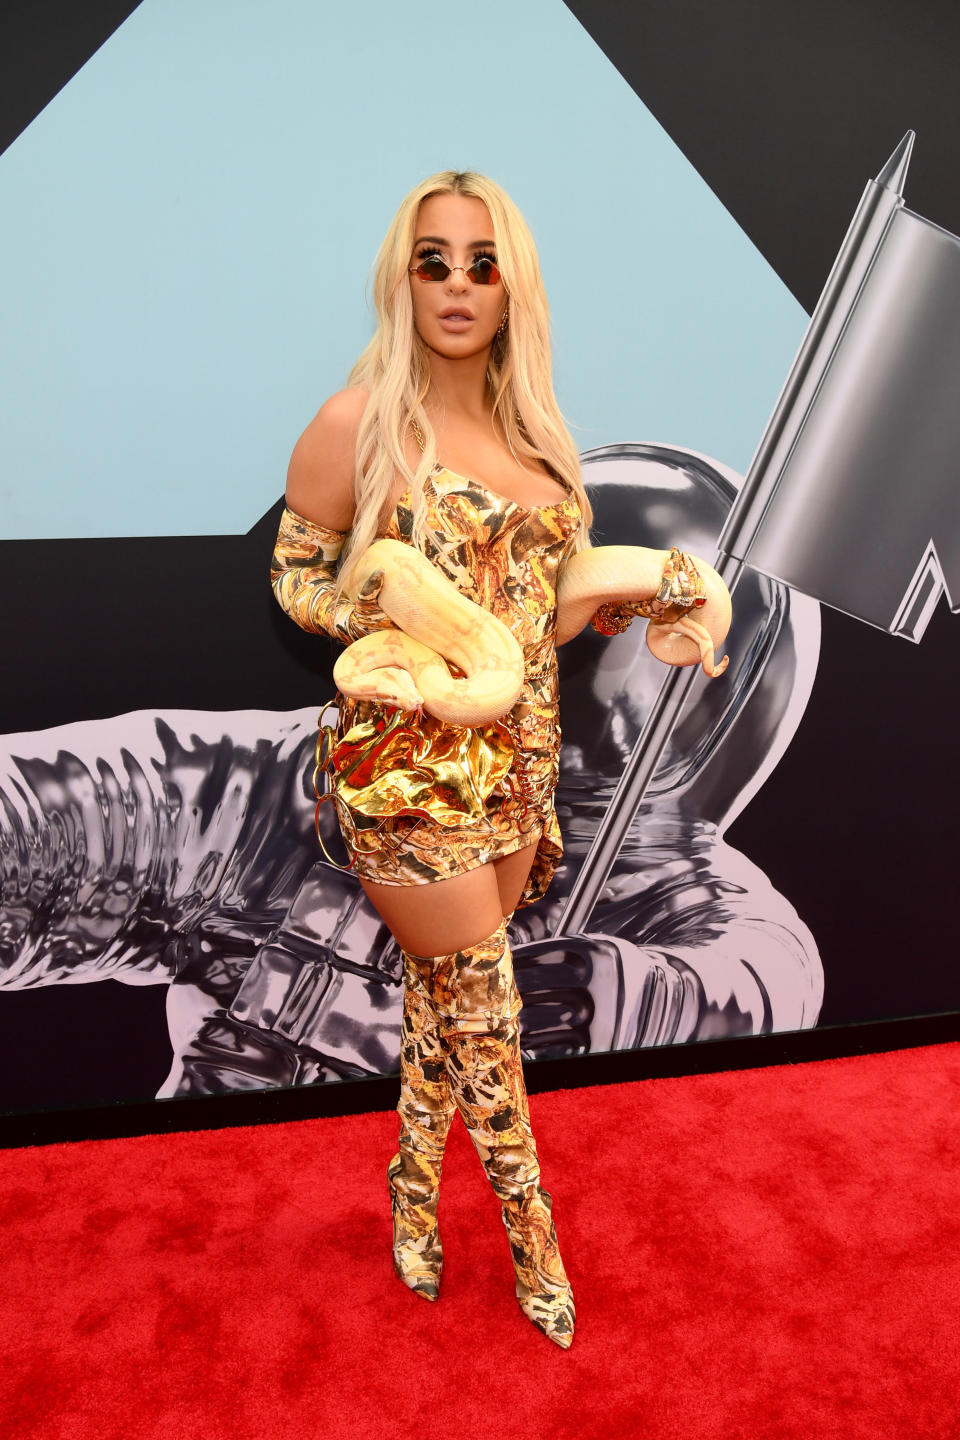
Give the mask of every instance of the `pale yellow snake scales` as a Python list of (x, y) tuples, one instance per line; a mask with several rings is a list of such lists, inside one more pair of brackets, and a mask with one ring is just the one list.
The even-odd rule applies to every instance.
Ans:
[[(371, 544), (353, 573), (348, 593), (355, 599), (365, 584), (383, 574), (376, 602), (397, 628), (364, 636), (348, 646), (336, 663), (333, 677), (340, 691), (356, 699), (370, 699), (411, 711), (422, 707), (442, 721), (473, 728), (507, 715), (518, 698), (524, 681), (524, 654), (505, 623), (463, 595), (416, 548), (388, 538)], [(562, 571), (558, 590), (557, 645), (571, 639), (589, 622), (599, 606), (649, 602), (660, 590), (671, 552), (632, 546), (607, 546), (588, 549), (571, 557)], [(714, 652), (727, 635), (731, 616), (730, 595), (716, 571), (696, 557), (691, 557), (703, 582), (704, 598), (695, 621), (687, 615), (663, 621), (648, 620), (646, 637), (649, 650), (666, 664), (685, 666), (700, 662), (708, 676), (721, 674), (727, 659), (714, 666)], [(460, 672), (451, 675), (447, 660)]]

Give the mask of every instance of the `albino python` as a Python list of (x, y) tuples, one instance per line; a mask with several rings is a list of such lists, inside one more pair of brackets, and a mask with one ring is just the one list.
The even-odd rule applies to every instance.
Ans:
[[(367, 583), (380, 581), (377, 603), (398, 629), (379, 631), (356, 640), (341, 654), (333, 671), (339, 691), (355, 699), (374, 700), (410, 711), (422, 708), (442, 721), (470, 728), (484, 725), (507, 714), (519, 697), (525, 676), (521, 648), (504, 622), (461, 594), (421, 552), (399, 541), (380, 538), (368, 548), (353, 573), (348, 591), (353, 600)], [(587, 549), (571, 557), (560, 574), (556, 644), (572, 639), (599, 612), (611, 622), (607, 634), (626, 628), (627, 617), (642, 612), (648, 620), (646, 639), (651, 652), (665, 663), (682, 667), (700, 662), (708, 675), (717, 676), (726, 668), (727, 658), (714, 665), (714, 650), (726, 637), (731, 617), (730, 593), (714, 569), (695, 557), (634, 546), (607, 546)], [(702, 583), (692, 600), (683, 569), (693, 563)], [(685, 611), (695, 605), (699, 609), (696, 622)], [(453, 676), (448, 661), (461, 673)]]

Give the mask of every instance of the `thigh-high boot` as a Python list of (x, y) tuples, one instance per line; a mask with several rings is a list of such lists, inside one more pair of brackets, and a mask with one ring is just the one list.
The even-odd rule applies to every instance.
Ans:
[(517, 1298), (526, 1316), (557, 1345), (568, 1349), (573, 1337), (575, 1309), (572, 1291), (564, 1269), (551, 1216), (552, 1196), (540, 1185), (540, 1167), (531, 1127), (520, 1052), (518, 1015), (522, 1004), (513, 973), (505, 922), (487, 940), (454, 954), (425, 959), (410, 957), (428, 990), (439, 1021), (453, 1097), (500, 1203), (515, 1268)]
[(401, 1086), (398, 1113), (401, 1120), (397, 1154), (390, 1160), (387, 1171), (393, 1214), (393, 1257), (396, 1274), (407, 1286), (426, 1299), (437, 1299), (443, 1254), (437, 1224), (438, 1193), (445, 1142), (456, 1108), (446, 1070), (444, 1050), (433, 1009), (410, 957), (404, 954), (404, 1006), (401, 1036)]

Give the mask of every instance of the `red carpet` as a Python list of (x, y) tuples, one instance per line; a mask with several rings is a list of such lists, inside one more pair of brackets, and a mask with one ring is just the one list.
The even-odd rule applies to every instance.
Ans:
[(398, 1127), (394, 1113), (3, 1152), (0, 1309), (2, 1434), (22, 1440), (268, 1440), (272, 1437), (501, 1440), (634, 1435), (650, 1440), (930, 1440), (960, 1436), (960, 1043), (868, 1057), (535, 1095), (530, 1103), (560, 1240), (577, 1299), (577, 1335), (569, 1353), (552, 1346), (519, 1312), (499, 1210), (459, 1121), (451, 1138), (441, 1206), (446, 1270), (439, 1302), (431, 1305), (405, 1290), (392, 1274), (386, 1170)]

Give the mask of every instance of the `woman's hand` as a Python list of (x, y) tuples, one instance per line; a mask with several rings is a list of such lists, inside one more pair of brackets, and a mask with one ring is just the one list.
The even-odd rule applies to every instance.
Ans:
[(562, 644), (577, 635), (591, 619), (600, 619), (596, 627), (608, 635), (624, 630), (636, 614), (648, 619), (646, 642), (652, 654), (665, 663), (682, 666), (700, 663), (707, 674), (715, 678), (726, 668), (726, 658), (715, 666), (713, 653), (726, 637), (731, 618), (730, 596), (726, 586), (715, 570), (700, 559), (677, 550), (659, 551), (637, 546), (603, 546), (580, 551), (565, 563), (559, 581), (556, 644)]

